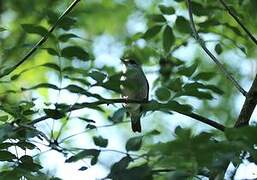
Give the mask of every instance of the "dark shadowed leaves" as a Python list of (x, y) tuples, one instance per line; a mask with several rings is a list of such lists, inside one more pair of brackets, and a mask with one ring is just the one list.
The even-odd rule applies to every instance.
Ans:
[(21, 25), (25, 32), (33, 34), (37, 34), (43, 36), (45, 36), (47, 33), (47, 29), (43, 28), (45, 27), (35, 25), (33, 24), (23, 24)]
[(171, 94), (168, 88), (164, 87), (161, 87), (157, 89), (155, 93), (158, 99), (158, 100), (162, 101), (166, 101), (169, 100), (169, 99), (171, 95)]
[(175, 39), (175, 37), (173, 33), (172, 28), (168, 25), (167, 25), (164, 30), (163, 35), (163, 47), (166, 52), (170, 52), (169, 51), (171, 47), (174, 43)]
[(117, 123), (122, 122), (123, 119), (126, 113), (126, 109), (125, 108), (121, 108), (119, 109), (113, 113), (113, 115), (110, 119), (113, 123)]
[(162, 22), (162, 23), (166, 22), (166, 20), (164, 16), (160, 14), (151, 14), (153, 15), (149, 15), (148, 17), (151, 21), (156, 22), (160, 22), (158, 23)]
[(95, 71), (95, 70), (91, 72), (87, 75), (89, 76), (93, 79), (98, 82), (102, 82), (106, 77), (107, 75), (99, 71)]
[(63, 48), (61, 51), (61, 55), (66, 58), (71, 60), (73, 58), (77, 58), (84, 61), (87, 61), (89, 57), (89, 55), (85, 50), (78, 46), (70, 46)]
[(56, 109), (44, 109), (44, 111), (48, 117), (52, 118), (53, 119), (60, 119), (64, 117), (65, 117), (65, 113)]
[(43, 168), (42, 166), (34, 162), (31, 156), (25, 155), (21, 157), (20, 160), (23, 163), (19, 164), (19, 168), (26, 169), (24, 170), (35, 172)]
[(175, 13), (175, 9), (172, 7), (170, 6), (160, 5), (158, 6), (160, 10), (162, 13), (162, 14), (171, 15)]
[(137, 151), (141, 148), (142, 144), (142, 140), (143, 136), (139, 136), (137, 137), (133, 137), (129, 139), (128, 140), (126, 144), (126, 150), (129, 151)]
[(108, 139), (103, 138), (102, 136), (94, 136), (93, 139), (95, 145), (101, 147), (107, 147), (108, 143)]
[(9, 151), (5, 151), (1, 150), (0, 153), (0, 161), (10, 161), (10, 162), (14, 160), (15, 158), (16, 160), (16, 156), (10, 152)]
[(212, 72), (201, 72), (199, 73), (192, 78), (195, 80), (203, 80), (207, 81), (215, 77), (216, 73)]
[(181, 75), (188, 76), (186, 77), (191, 77), (192, 75), (196, 70), (198, 65), (196, 64), (192, 64), (192, 65), (188, 67), (184, 66), (179, 68), (177, 73)]
[(216, 44), (215, 49), (215, 50), (217, 54), (221, 54), (223, 50), (221, 45), (220, 44)]
[(65, 161), (67, 163), (75, 162), (82, 159), (87, 158), (94, 157), (98, 157), (100, 153), (100, 150), (94, 149), (85, 149), (78, 153), (73, 156), (72, 156)]
[(182, 16), (178, 16), (175, 23), (175, 28), (181, 33), (191, 33), (191, 31), (190, 24), (188, 20)]
[(65, 42), (72, 38), (81, 38), (75, 34), (71, 33), (65, 33), (67, 34), (63, 34), (58, 37), (59, 40), (63, 42)]

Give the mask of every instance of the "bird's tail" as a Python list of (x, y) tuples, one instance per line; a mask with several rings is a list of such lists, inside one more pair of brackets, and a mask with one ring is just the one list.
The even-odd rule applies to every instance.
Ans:
[(140, 115), (131, 115), (131, 125), (133, 132), (141, 132), (141, 128)]

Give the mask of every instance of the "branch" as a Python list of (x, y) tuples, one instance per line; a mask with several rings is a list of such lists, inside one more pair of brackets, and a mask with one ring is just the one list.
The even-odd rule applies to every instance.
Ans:
[(188, 116), (199, 121), (215, 128), (219, 130), (224, 132), (225, 131), (225, 127), (222, 125), (216, 122), (215, 121), (202, 116), (195, 113), (191, 113), (187, 114), (182, 114)]
[(44, 44), (49, 37), (50, 35), (54, 30), (67, 14), (69, 14), (71, 10), (75, 7), (76, 4), (80, 2), (80, 0), (74, 0), (70, 5), (61, 15), (54, 24), (42, 38), (30, 49), (27, 53), (18, 63), (11, 67), (6, 69), (1, 75), (0, 73), (0, 78), (4, 77), (4, 76), (8, 75), (12, 72), (27, 60), (38, 48)]
[(230, 73), (229, 73), (221, 62), (209, 51), (205, 45), (204, 41), (202, 40), (197, 31), (195, 25), (193, 17), (192, 8), (191, 0), (187, 0), (188, 4), (189, 11), (189, 15), (191, 28), (192, 29), (194, 38), (196, 39), (202, 48), (207, 54), (216, 64), (221, 72), (225, 75), (227, 79), (229, 79), (236, 88), (245, 96), (246, 96), (247, 92), (243, 89)]
[(229, 7), (225, 2), (224, 0), (219, 0), (219, 1), (228, 12), (241, 27), (246, 33), (253, 42), (257, 45), (257, 40), (245, 26), (240, 20), (237, 16)]
[[(145, 104), (150, 102), (148, 101), (131, 100), (127, 99), (104, 99), (98, 101), (87, 103), (87, 102), (79, 104), (75, 104), (65, 111), (66, 113), (69, 112), (85, 108), (95, 107), (101, 105), (107, 104), (107, 105), (111, 104), (120, 103), (132, 103)], [(177, 113), (182, 114), (204, 123), (217, 129), (221, 131), (224, 131), (225, 127), (222, 125), (212, 120), (202, 116), (195, 113), (178, 112), (176, 111)], [(47, 119), (49, 118), (51, 118), (45, 115), (36, 119), (35, 119), (28, 124), (32, 125), (38, 123)]]
[(246, 98), (240, 113), (235, 125), (235, 127), (240, 127), (248, 125), (252, 114), (257, 104), (257, 74), (253, 82), (249, 91), (246, 96)]

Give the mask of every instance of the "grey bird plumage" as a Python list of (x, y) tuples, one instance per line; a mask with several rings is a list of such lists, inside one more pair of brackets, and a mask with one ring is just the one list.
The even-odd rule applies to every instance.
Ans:
[[(122, 60), (124, 64), (123, 74), (121, 78), (122, 83), (123, 82), (121, 87), (122, 97), (126, 99), (136, 100), (140, 101), (144, 101), (148, 100), (149, 89), (149, 85), (146, 77), (141, 67), (136, 61), (129, 59), (125, 60)], [(141, 124), (140, 119), (142, 115), (142, 109), (141, 104), (133, 103), (129, 103), (124, 105), (131, 119), (131, 125), (133, 132), (141, 132)]]

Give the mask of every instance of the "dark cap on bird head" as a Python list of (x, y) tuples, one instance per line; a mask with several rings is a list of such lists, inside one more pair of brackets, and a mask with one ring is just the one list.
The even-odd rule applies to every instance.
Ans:
[(126, 66), (126, 64), (130, 64), (139, 65), (139, 63), (133, 59), (123, 58), (121, 58), (121, 60)]

